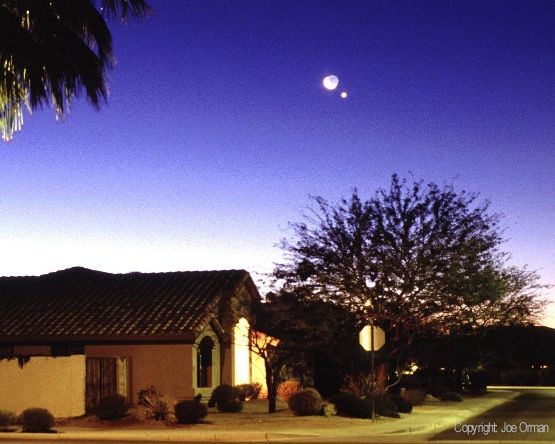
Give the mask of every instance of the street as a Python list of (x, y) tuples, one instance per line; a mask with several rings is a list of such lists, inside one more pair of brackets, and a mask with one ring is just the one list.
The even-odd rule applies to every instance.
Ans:
[(543, 441), (555, 442), (555, 390), (529, 389), (521, 389), (521, 394), (515, 399), (455, 426), (430, 438), (434, 441), (452, 440), (471, 440), (476, 441), (480, 440)]

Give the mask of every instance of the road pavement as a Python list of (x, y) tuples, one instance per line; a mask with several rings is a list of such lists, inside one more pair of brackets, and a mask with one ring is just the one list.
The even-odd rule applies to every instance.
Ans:
[(555, 443), (555, 389), (533, 389), (516, 389), (520, 394), (510, 401), (485, 412), (477, 416), (468, 419), (430, 438), (433, 441), (455, 440), (460, 441), (510, 441), (527, 442), (534, 441)]

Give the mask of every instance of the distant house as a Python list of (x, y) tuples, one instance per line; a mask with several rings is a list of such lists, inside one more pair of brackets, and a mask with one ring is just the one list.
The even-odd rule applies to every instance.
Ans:
[(263, 375), (253, 375), (253, 357), (245, 337), (252, 319), (251, 307), (261, 298), (248, 272), (241, 270), (114, 274), (77, 267), (38, 276), (4, 277), (0, 279), (0, 407), (17, 411), (30, 406), (49, 407), (56, 416), (75, 416), (91, 410), (104, 395), (121, 393), (132, 403), (137, 402), (137, 391), (154, 386), (158, 392), (180, 399), (191, 398), (197, 394), (209, 396), (213, 388), (220, 383), (237, 384), (263, 380)]

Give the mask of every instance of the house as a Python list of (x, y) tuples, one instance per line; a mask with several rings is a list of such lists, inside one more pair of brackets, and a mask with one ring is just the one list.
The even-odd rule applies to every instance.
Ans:
[(92, 410), (102, 397), (114, 393), (120, 393), (132, 403), (137, 403), (137, 391), (154, 386), (158, 392), (180, 399), (191, 398), (200, 393), (206, 398), (219, 383), (238, 384), (264, 380), (264, 374), (253, 374), (255, 356), (250, 352), (247, 335), (253, 319), (252, 307), (261, 298), (248, 272), (240, 270), (113, 274), (78, 267), (38, 276), (4, 277), (0, 279), (0, 408), (19, 411), (32, 406), (49, 408), (56, 416), (76, 416)]

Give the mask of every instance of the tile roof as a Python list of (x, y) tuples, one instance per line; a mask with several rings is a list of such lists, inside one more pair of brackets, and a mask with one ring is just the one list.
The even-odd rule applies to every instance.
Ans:
[(205, 324), (224, 293), (236, 291), (248, 281), (254, 289), (249, 273), (244, 270), (112, 274), (78, 267), (38, 276), (0, 277), (0, 342), (16, 341), (30, 338), (70, 340), (99, 339), (115, 340), (119, 338), (137, 340), (141, 338), (168, 340), (172, 338), (190, 340)]

